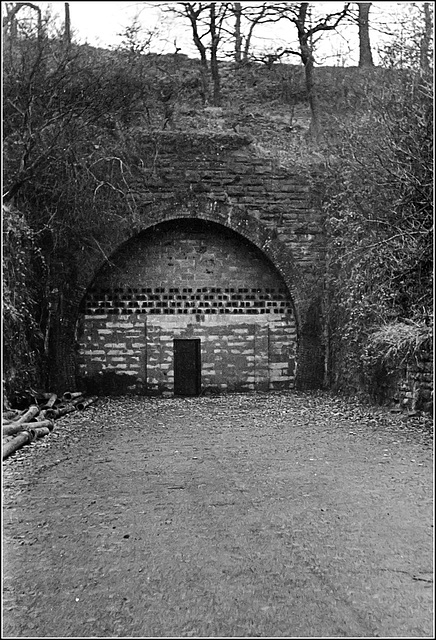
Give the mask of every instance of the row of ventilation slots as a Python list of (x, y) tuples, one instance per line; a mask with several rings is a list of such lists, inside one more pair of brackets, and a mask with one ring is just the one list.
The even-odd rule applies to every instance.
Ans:
[(248, 314), (291, 313), (291, 305), (283, 288), (250, 288), (235, 288), (205, 287), (194, 290), (190, 288), (173, 288), (167, 289), (160, 287), (156, 288), (140, 288), (90, 289), (86, 297), (83, 310), (86, 315), (122, 314), (127, 315), (134, 313), (159, 314), (206, 314), (243, 313)]

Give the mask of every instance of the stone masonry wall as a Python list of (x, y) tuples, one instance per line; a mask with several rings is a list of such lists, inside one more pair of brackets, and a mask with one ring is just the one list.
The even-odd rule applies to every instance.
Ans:
[(80, 330), (80, 378), (93, 391), (110, 393), (133, 392), (141, 393), (171, 391), (174, 386), (174, 339), (201, 339), (201, 388), (219, 390), (262, 390), (294, 387), (296, 370), (296, 328), (292, 301), (282, 277), (261, 253), (243, 238), (215, 224), (191, 220), (177, 221), (160, 225), (138, 236), (120, 249), (98, 275), (83, 302), (83, 318)]
[[(245, 238), (274, 266), (282, 281), (278, 287), (269, 287), (258, 283), (252, 287), (241, 283), (237, 289), (263, 289), (253, 301), (247, 298), (240, 302), (247, 303), (248, 315), (268, 315), (261, 310), (283, 301), (262, 298), (270, 294), (266, 288), (286, 288), (292, 308), (298, 343), (296, 385), (317, 386), (322, 377), (321, 339), (304, 333), (307, 317), (322, 298), (324, 253), (323, 219), (316, 186), (318, 169), (309, 170), (299, 165), (283, 167), (256, 146), (249, 136), (227, 133), (208, 134), (192, 131), (178, 132), (135, 133), (135, 137), (125, 141), (129, 151), (127, 156), (93, 167), (102, 173), (96, 175), (103, 186), (106, 182), (126, 194), (124, 211), (111, 210), (95, 236), (95, 247), (83, 247), (77, 258), (77, 268), (74, 282), (69, 282), (68, 297), (78, 305), (72, 311), (73, 325), (61, 323), (58, 343), (70, 349), (75, 340), (71, 327), (82, 320), (84, 298), (90, 303), (88, 296), (93, 283), (104, 262), (110, 260), (126, 242), (166, 221), (190, 220), (215, 222)], [(65, 363), (71, 361), (57, 349), (52, 354), (53, 383), (65, 376)], [(127, 314), (121, 310), (120, 299), (97, 299), (111, 310), (118, 308), (120, 315)], [(213, 314), (214, 304), (224, 303), (211, 284), (207, 294), (216, 298), (202, 301), (212, 303), (209, 313)], [(128, 296), (133, 284), (125, 283), (116, 294)], [(143, 310), (152, 300), (139, 300), (141, 291), (134, 300)], [(157, 302), (171, 306), (171, 302), (162, 298), (153, 305), (157, 311)], [(96, 193), (95, 204), (97, 208), (101, 189)], [(168, 290), (158, 295), (170, 295), (170, 287), (162, 287)], [(173, 300), (176, 310), (178, 302), (185, 305), (183, 300)], [(254, 292), (241, 292), (247, 296)]]
[(433, 365), (432, 354), (429, 350), (421, 353), (419, 358), (415, 358), (409, 362), (403, 371), (394, 391), (394, 393), (402, 407), (413, 411), (418, 410), (423, 410), (429, 412), (433, 412)]
[(145, 135), (137, 141), (136, 146), (140, 154), (140, 169), (131, 184), (131, 197), (136, 206), (142, 206), (153, 215), (153, 205), (175, 199), (182, 201), (197, 197), (240, 207), (254, 220), (258, 220), (289, 248), (296, 264), (300, 266), (306, 274), (314, 273), (314, 268), (324, 257), (324, 240), (322, 218), (317, 199), (316, 171), (310, 172), (300, 166), (282, 167), (273, 159), (267, 156), (259, 157), (259, 151), (249, 138), (237, 135), (208, 135), (173, 132), (163, 132), (153, 138)]
[(82, 385), (91, 392), (116, 394), (129, 393), (157, 393), (174, 390), (174, 339), (186, 339), (199, 338), (201, 342), (202, 391), (237, 391), (290, 389), (294, 386), (296, 369), (295, 348), (295, 327), (285, 319), (274, 316), (273, 320), (267, 321), (265, 316), (258, 316), (254, 321), (238, 316), (229, 322), (223, 315), (191, 318), (170, 316), (155, 318), (132, 314), (128, 317), (115, 318), (107, 315), (84, 317), (86, 328), (82, 337), (81, 354), (79, 365)]
[(378, 404), (389, 405), (398, 410), (405, 410), (411, 412), (420, 411), (433, 412), (433, 360), (432, 347), (428, 345), (421, 348), (419, 352), (409, 356), (405, 361), (400, 362), (396, 361), (381, 365), (375, 381), (375, 386), (372, 397)]

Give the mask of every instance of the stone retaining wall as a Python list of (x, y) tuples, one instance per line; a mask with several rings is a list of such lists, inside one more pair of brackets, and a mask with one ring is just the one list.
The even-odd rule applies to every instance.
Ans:
[(431, 352), (424, 352), (420, 354), (419, 358), (409, 361), (403, 371), (401, 376), (396, 385), (395, 393), (401, 406), (412, 411), (421, 410), (428, 412), (433, 412), (433, 362)]

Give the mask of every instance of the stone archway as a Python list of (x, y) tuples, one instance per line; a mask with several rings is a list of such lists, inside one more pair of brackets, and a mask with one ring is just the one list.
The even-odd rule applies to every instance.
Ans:
[(78, 385), (77, 365), (80, 360), (78, 356), (77, 329), (80, 318), (80, 306), (92, 281), (101, 268), (121, 245), (138, 234), (162, 222), (178, 219), (204, 220), (214, 222), (234, 231), (248, 240), (266, 256), (281, 275), (293, 301), (298, 344), (296, 386), (300, 388), (319, 386), (322, 375), (322, 357), (318, 352), (322, 346), (320, 338), (314, 342), (312, 334), (306, 338), (305, 329), (309, 306), (313, 303), (313, 286), (307, 283), (301, 266), (297, 269), (289, 244), (282, 241), (275, 230), (267, 227), (254, 216), (248, 214), (244, 207), (213, 199), (208, 195), (184, 199), (174, 199), (165, 205), (144, 205), (141, 212), (129, 224), (127, 220), (120, 226), (118, 235), (110, 234), (98, 238), (99, 252), (82, 254), (77, 263), (77, 279), (69, 288), (69, 297), (63, 299), (62, 316), (56, 324), (56, 338), (54, 347), (51, 351), (50, 384), (52, 389), (61, 391)]
[(267, 257), (283, 278), (293, 300), (296, 323), (299, 331), (310, 301), (305, 290), (305, 283), (296, 266), (292, 251), (289, 246), (279, 239), (275, 230), (267, 227), (254, 217), (248, 214), (244, 208), (208, 198), (196, 198), (176, 202), (167, 206), (153, 207), (146, 211), (134, 227), (120, 229), (120, 233), (117, 238), (105, 243), (101, 248), (106, 259), (101, 260), (101, 255), (96, 255), (91, 263), (87, 262), (84, 270), (79, 271), (77, 300), (80, 301), (96, 275), (107, 261), (109, 256), (113, 255), (119, 247), (139, 234), (161, 223), (179, 219), (203, 220), (216, 223), (239, 234), (249, 241)]
[[(295, 384), (297, 345), (297, 330), (293, 299), (283, 277), (267, 256), (247, 237), (214, 220), (181, 215), (166, 217), (166, 221), (153, 225), (124, 244), (111, 256), (111, 263), (101, 268), (83, 302), (82, 326), (80, 331), (82, 383), (94, 391), (105, 393), (145, 393), (171, 391), (178, 385), (175, 376), (175, 344), (201, 342), (201, 390), (261, 390), (293, 388)], [(266, 247), (274, 248), (273, 240), (263, 238)], [(249, 232), (259, 240), (259, 231), (253, 226)]]

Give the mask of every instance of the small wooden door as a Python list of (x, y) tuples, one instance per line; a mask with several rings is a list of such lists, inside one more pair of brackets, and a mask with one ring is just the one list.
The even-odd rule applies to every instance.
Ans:
[(174, 339), (174, 395), (194, 396), (200, 394), (201, 384), (201, 344), (200, 339)]

